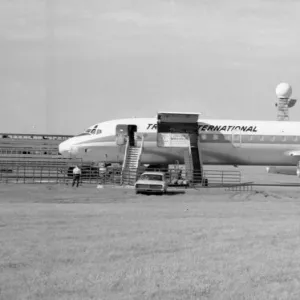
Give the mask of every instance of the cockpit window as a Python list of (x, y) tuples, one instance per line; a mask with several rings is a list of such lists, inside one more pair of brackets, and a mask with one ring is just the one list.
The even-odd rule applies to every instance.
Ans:
[(91, 128), (86, 129), (86, 130), (82, 133), (76, 136), (81, 136), (90, 135), (92, 134), (93, 135), (102, 133), (101, 129), (97, 129), (98, 127), (98, 125), (95, 125)]

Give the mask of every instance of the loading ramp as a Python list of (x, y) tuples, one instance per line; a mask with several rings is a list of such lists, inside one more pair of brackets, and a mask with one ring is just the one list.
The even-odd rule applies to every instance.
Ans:
[(184, 159), (187, 177), (187, 179), (195, 184), (207, 184), (207, 180), (203, 176), (203, 167), (200, 141), (198, 135), (198, 125), (199, 113), (187, 113), (165, 112), (159, 112), (157, 116), (157, 147), (176, 147), (185, 148), (184, 153)]

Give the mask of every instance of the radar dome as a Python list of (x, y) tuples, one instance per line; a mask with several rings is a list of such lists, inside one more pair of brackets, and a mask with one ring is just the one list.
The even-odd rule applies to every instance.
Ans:
[(276, 92), (277, 98), (281, 99), (288, 98), (291, 96), (292, 92), (292, 87), (287, 83), (280, 83), (276, 88)]

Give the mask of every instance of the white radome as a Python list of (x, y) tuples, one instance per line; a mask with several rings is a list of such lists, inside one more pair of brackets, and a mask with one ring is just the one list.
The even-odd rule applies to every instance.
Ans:
[(276, 88), (276, 92), (277, 98), (281, 99), (285, 99), (290, 98), (290, 97), (292, 94), (292, 86), (287, 83), (280, 83)]

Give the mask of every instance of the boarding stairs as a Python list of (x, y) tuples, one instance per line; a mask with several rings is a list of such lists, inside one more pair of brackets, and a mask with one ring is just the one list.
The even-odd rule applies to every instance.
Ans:
[(202, 179), (203, 169), (201, 157), (201, 150), (197, 134), (190, 134), (190, 143), (189, 147), (185, 150), (184, 154), (184, 158), (186, 174), (187, 179), (191, 182), (196, 183), (202, 183)]
[(123, 164), (122, 167), (121, 177), (121, 181), (122, 185), (134, 185), (137, 179), (138, 171), (140, 165), (140, 161), (142, 153), (143, 143), (143, 137), (140, 146), (134, 145), (135, 146), (130, 146), (128, 140), (126, 146), (126, 147)]

